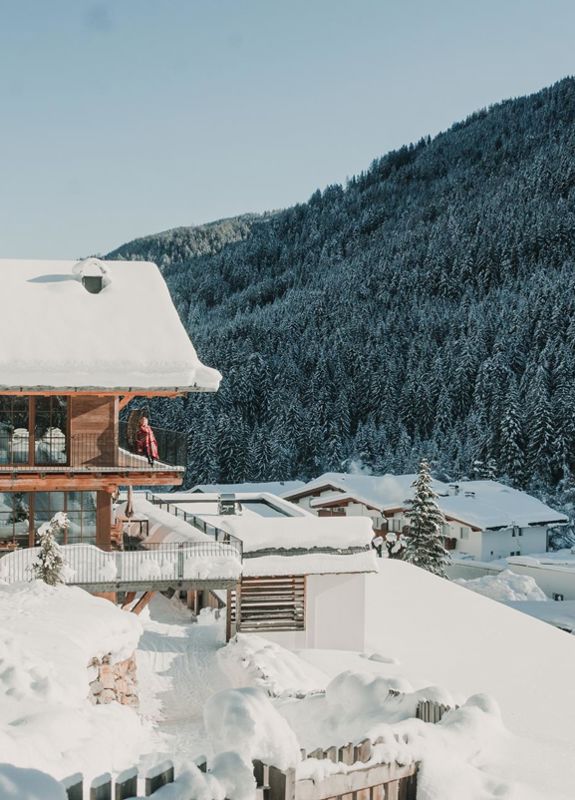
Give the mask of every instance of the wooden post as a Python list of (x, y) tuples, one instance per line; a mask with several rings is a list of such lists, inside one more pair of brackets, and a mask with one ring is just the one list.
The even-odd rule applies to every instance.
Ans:
[(338, 761), (338, 747), (333, 746), (326, 749), (324, 754), (324, 758), (330, 760), (335, 763), (339, 762)]
[(76, 773), (76, 774), (69, 776), (61, 781), (62, 784), (66, 792), (68, 800), (83, 800), (83, 777), (81, 773)]
[(174, 782), (174, 767), (171, 761), (166, 761), (161, 764), (149, 770), (146, 775), (145, 780), (145, 796), (149, 796), (163, 786), (170, 784)]
[(399, 788), (400, 780), (395, 780), (390, 782), (386, 786), (386, 800), (399, 800)]
[(372, 754), (372, 747), (371, 743), (368, 739), (364, 739), (360, 744), (355, 747), (354, 756), (354, 761), (360, 761), (364, 763), (368, 762), (371, 758)]
[(339, 749), (338, 756), (338, 760), (346, 765), (350, 765), (354, 763), (354, 747), (352, 743), (349, 743)]
[(90, 786), (89, 800), (112, 800), (112, 781), (110, 773), (105, 773), (93, 779)]
[(116, 777), (115, 781), (114, 800), (125, 800), (136, 796), (138, 792), (137, 782), (138, 780), (138, 772), (136, 767), (125, 770)]
[(269, 778), (269, 767), (259, 760), (255, 760), (252, 762), (253, 766), (253, 772), (256, 783), (257, 788), (262, 788), (268, 786)]
[(194, 758), (194, 763), (201, 772), (206, 773), (207, 769), (207, 760), (205, 755), (200, 755)]
[(289, 768), (284, 771), (278, 769), (270, 765), (269, 770), (269, 791), (268, 795), (271, 800), (295, 800), (295, 792), (296, 780), (294, 768)]

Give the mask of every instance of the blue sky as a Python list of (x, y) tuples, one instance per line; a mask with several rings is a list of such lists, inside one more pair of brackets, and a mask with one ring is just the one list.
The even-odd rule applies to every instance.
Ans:
[(575, 5), (572, 1), (484, 0), (227, 0), (0, 0), (0, 257), (74, 258), (107, 250), (137, 236), (247, 212), (284, 207), (307, 198), (318, 187), (344, 180), (390, 149), (443, 129), (476, 109), (508, 97), (529, 93), (575, 72)]

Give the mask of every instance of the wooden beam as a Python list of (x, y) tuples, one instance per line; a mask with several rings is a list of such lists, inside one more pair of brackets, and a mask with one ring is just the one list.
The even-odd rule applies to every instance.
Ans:
[(183, 472), (146, 472), (95, 474), (75, 474), (71, 471), (64, 474), (60, 473), (49, 473), (33, 472), (17, 473), (0, 471), (0, 492), (69, 491), (103, 491), (112, 493), (120, 486), (166, 486), (181, 485), (183, 481)]
[(126, 394), (126, 395), (120, 398), (119, 397), (118, 407), (118, 411), (120, 411), (130, 402), (138, 395), (132, 394)]
[(132, 613), (139, 615), (143, 609), (147, 606), (150, 601), (155, 593), (154, 591), (146, 591), (142, 596), (137, 602), (131, 610), (131, 614)]
[(135, 600), (136, 596), (136, 591), (131, 591), (133, 592), (127, 592), (124, 600), (121, 607), (124, 609), (128, 607)]
[[(83, 390), (64, 387), (60, 389), (46, 389), (42, 390), (21, 388), (22, 389), (0, 389), (0, 396), (88, 396), (97, 397), (120, 396), (126, 395), (128, 391), (133, 391), (126, 388), (115, 390)], [(132, 397), (176, 397), (183, 396), (191, 392), (204, 392), (205, 390), (196, 389), (184, 390), (149, 390), (134, 388)]]

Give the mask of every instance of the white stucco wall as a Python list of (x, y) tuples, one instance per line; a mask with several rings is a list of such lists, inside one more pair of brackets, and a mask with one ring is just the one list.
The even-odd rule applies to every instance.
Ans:
[[(504, 529), (496, 531), (485, 530), (481, 531), (472, 530), (461, 522), (452, 521), (445, 524), (444, 532), (445, 536), (456, 540), (455, 553), (468, 555), (479, 561), (487, 561), (509, 557), (519, 551), (520, 555), (545, 552), (547, 548), (547, 530), (545, 526), (532, 526), (515, 530), (515, 536), (513, 528)], [(403, 513), (396, 513), (390, 520), (390, 528), (396, 531), (409, 522)]]
[(365, 645), (365, 606), (366, 598), (364, 573), (354, 575), (311, 575), (306, 578), (306, 630), (298, 632), (261, 633), (266, 638), (290, 649), (311, 648), (354, 650), (364, 651)]

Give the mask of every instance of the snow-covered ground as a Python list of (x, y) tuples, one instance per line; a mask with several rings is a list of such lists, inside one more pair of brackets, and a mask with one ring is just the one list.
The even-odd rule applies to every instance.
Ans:
[[(575, 783), (575, 683), (572, 676), (575, 653), (575, 638), (492, 600), (399, 561), (381, 559), (378, 574), (366, 576), (366, 652), (313, 650), (291, 653), (259, 636), (242, 635), (226, 647), (223, 621), (204, 611), (196, 623), (181, 604), (157, 595), (139, 620), (75, 589), (30, 586), (17, 598), (14, 588), (1, 587), (2, 619), (13, 619), (1, 638), (5, 649), (0, 677), (0, 750), (3, 759), (25, 767), (37, 766), (59, 777), (79, 769), (92, 773), (139, 763), (146, 767), (169, 755), (175, 762), (182, 796), (225, 796), (245, 800), (254, 796), (249, 760), (256, 756), (286, 765), (295, 761), (301, 745), (309, 750), (377, 736), (384, 738), (375, 756), (382, 758), (424, 759), (417, 800), (572, 800)], [(83, 674), (87, 653), (121, 652), (133, 645), (142, 624), (144, 630), (137, 648), (141, 714), (117, 706), (93, 707), (87, 701)], [(413, 718), (419, 697), (462, 706), (435, 726)], [(64, 644), (74, 655), (62, 679), (51, 671)], [(202, 776), (193, 763), (201, 755), (210, 759), (212, 775)], [(62, 617), (60, 598), (71, 591), (77, 599)], [(321, 761), (298, 767), (299, 773), (322, 770)], [(47, 608), (51, 626), (38, 621)], [(84, 625), (91, 610), (96, 624)], [(389, 694), (390, 688), (403, 693), (399, 698)]]
[(110, 602), (90, 595), (80, 589), (62, 586), (50, 587), (39, 581), (31, 583), (0, 586), (0, 760), (20, 767), (41, 769), (58, 778), (80, 771), (92, 776), (112, 769), (119, 770), (138, 762), (139, 754), (156, 748), (156, 738), (152, 726), (127, 707), (116, 704), (93, 706), (88, 699), (88, 685), (94, 676), (88, 668), (90, 661), (110, 653), (112, 662), (128, 657), (134, 651), (142, 630), (139, 619), (113, 606)]
[(554, 628), (489, 599), (399, 561), (381, 559), (380, 574), (367, 576), (367, 642), (377, 656), (398, 658), (398, 664), (387, 664), (355, 654), (336, 652), (306, 651), (302, 657), (332, 676), (344, 669), (366, 670), (380, 675), (405, 678), (416, 688), (432, 683), (447, 687), (457, 699), (485, 691), (500, 704), (504, 725), (514, 734), (499, 747), (490, 767), (503, 779), (525, 783), (517, 797), (524, 799), (535, 797), (547, 800), (573, 800), (575, 784), (575, 737), (572, 730), (575, 717), (575, 682), (572, 677), (575, 660), (575, 639)]

